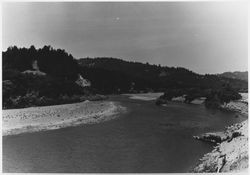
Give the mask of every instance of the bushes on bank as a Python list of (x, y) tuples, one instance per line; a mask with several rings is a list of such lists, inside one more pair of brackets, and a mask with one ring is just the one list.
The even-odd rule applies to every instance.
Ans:
[(220, 89), (211, 91), (211, 92), (207, 97), (206, 101), (205, 102), (205, 106), (209, 108), (220, 108), (221, 104), (228, 103), (233, 100), (238, 100), (242, 98), (242, 97), (239, 93), (232, 89), (228, 86), (227, 86)]
[(205, 102), (205, 106), (208, 108), (216, 109), (220, 108), (221, 103), (219, 97), (218, 99), (218, 95), (216, 93), (215, 95), (211, 97), (206, 99)]
[(186, 89), (169, 89), (165, 91), (164, 95), (163, 95), (156, 100), (156, 104), (158, 105), (167, 103), (167, 101), (171, 101), (173, 97), (185, 96), (185, 103), (189, 103), (193, 101), (194, 99), (202, 97), (206, 97), (205, 104), (206, 108), (220, 108), (221, 104), (228, 103), (233, 100), (236, 100), (241, 99), (241, 95), (236, 91), (233, 89), (228, 85), (223, 85), (221, 88), (213, 89), (190, 88)]
[(61, 78), (48, 76), (38, 76), (30, 74), (17, 74), (15, 74), (19, 76), (9, 76), (10, 80), (3, 80), (3, 108), (20, 108), (34, 106), (54, 105), (58, 104), (76, 102), (80, 101), (80, 97), (89, 94), (88, 90), (83, 88), (79, 86), (73, 81)]

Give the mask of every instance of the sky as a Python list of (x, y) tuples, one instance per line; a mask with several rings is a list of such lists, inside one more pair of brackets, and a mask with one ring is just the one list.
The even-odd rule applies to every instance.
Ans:
[(34, 45), (37, 49), (46, 45), (50, 45), (54, 48), (61, 48), (72, 54), (76, 59), (86, 57), (113, 57), (127, 60), (166, 66), (184, 67), (201, 74), (208, 73), (219, 73), (227, 71), (246, 71), (248, 68), (248, 58), (247, 54), (248, 50), (247, 15), (247, 1), (234, 2), (120, 2), (32, 2), (7, 2), (2, 4), (2, 44), (4, 52), (9, 46), (28, 47)]

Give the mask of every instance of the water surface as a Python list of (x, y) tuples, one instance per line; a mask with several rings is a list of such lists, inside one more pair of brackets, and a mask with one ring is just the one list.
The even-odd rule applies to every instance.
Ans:
[(203, 105), (192, 105), (177, 103), (168, 104), (166, 107), (155, 106), (154, 101), (146, 101), (130, 99), (126, 96), (112, 96), (110, 100), (119, 102), (128, 108), (128, 112), (115, 119), (103, 123), (66, 128), (55, 130), (9, 136), (3, 137), (3, 171), (8, 172), (59, 173), (79, 173), (104, 172), (108, 173), (112, 172), (121, 173), (129, 172), (138, 173), (142, 172), (147, 173), (175, 173), (188, 172), (198, 161), (204, 154), (212, 150), (212, 145), (196, 140), (191, 136), (211, 131), (221, 131), (226, 126), (247, 119), (239, 113), (237, 118), (235, 113), (207, 110)]

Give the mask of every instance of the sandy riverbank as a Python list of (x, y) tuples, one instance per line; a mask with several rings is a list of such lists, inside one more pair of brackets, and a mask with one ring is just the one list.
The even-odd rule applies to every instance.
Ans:
[(161, 92), (159, 93), (145, 93), (129, 94), (122, 94), (128, 96), (129, 96), (130, 99), (140, 100), (147, 101), (155, 100), (159, 97), (165, 93)]
[[(200, 136), (195, 136), (195, 138), (204, 141), (218, 143), (210, 153), (204, 155), (202, 159), (200, 159), (200, 163), (194, 168), (193, 172), (199, 172), (197, 173), (206, 172), (243, 172), (247, 173), (248, 169), (248, 120), (244, 121), (245, 122), (235, 124), (226, 128), (226, 131), (224, 132), (205, 133)], [(248, 115), (248, 104), (247, 100), (239, 100), (241, 101), (230, 102), (230, 104), (223, 107), (230, 110), (235, 111), (241, 112), (243, 114)]]
[(57, 105), (53, 106), (37, 107), (18, 109), (3, 110), (2, 113), (3, 118), (2, 119), (3, 123), (2, 126), (3, 136), (8, 135), (13, 135), (22, 133), (27, 132), (32, 132), (44, 130), (49, 130), (78, 125), (83, 124), (97, 123), (115, 118), (117, 113), (125, 111), (125, 107), (120, 106), (118, 103), (107, 101), (94, 101), (96, 102), (88, 101), (83, 102), (71, 104)]

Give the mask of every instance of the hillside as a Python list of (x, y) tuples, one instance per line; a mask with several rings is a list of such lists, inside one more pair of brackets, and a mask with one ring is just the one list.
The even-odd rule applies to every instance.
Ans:
[(238, 91), (247, 90), (247, 83), (242, 80), (223, 77), (215, 75), (200, 75), (189, 70), (184, 68), (178, 67), (169, 67), (157, 65), (151, 65), (147, 63), (146, 64), (135, 62), (130, 62), (119, 59), (111, 58), (83, 58), (77, 61), (81, 68), (81, 73), (88, 79), (93, 83), (93, 87), (99, 90), (101, 81), (101, 87), (105, 89), (109, 89), (108, 85), (109, 86), (115, 82), (115, 86), (111, 87), (116, 91), (122, 91), (126, 92), (128, 91), (132, 92), (145, 91), (162, 91), (166, 89), (173, 88), (191, 88), (212, 89), (221, 88), (223, 85), (228, 84), (234, 89)]
[(57, 104), (77, 102), (83, 100), (82, 96), (89, 94), (88, 87), (83, 87), (83, 80), (80, 75), (78, 63), (73, 57), (64, 50), (60, 49), (54, 49), (50, 46), (44, 46), (43, 48), (37, 49), (33, 46), (29, 48), (19, 48), (15, 47), (9, 47), (7, 51), (2, 53), (3, 67), (2, 71), (3, 79), (3, 108), (19, 108), (33, 106), (53, 105)]
[(190, 92), (191, 94), (201, 92), (207, 93), (214, 89), (221, 89), (225, 87), (229, 87), (236, 91), (247, 91), (247, 82), (242, 80), (223, 77), (215, 75), (201, 75), (184, 68), (178, 67), (170, 67), (158, 65), (153, 65), (146, 63), (130, 62), (114, 58), (85, 58), (77, 60), (73, 56), (62, 49), (55, 49), (50, 46), (45, 46), (37, 50), (33, 45), (29, 48), (19, 48), (15, 47), (9, 47), (7, 51), (2, 53), (3, 67), (3, 108), (16, 108), (32, 106), (50, 105), (83, 101), (90, 95), (97, 94), (111, 94), (147, 92), (161, 92), (171, 90), (178, 90), (178, 92)]
[(218, 74), (219, 76), (229, 78), (236, 79), (245, 80), (243, 81), (248, 81), (248, 71), (242, 72), (237, 71), (233, 72), (225, 72), (221, 74)]

